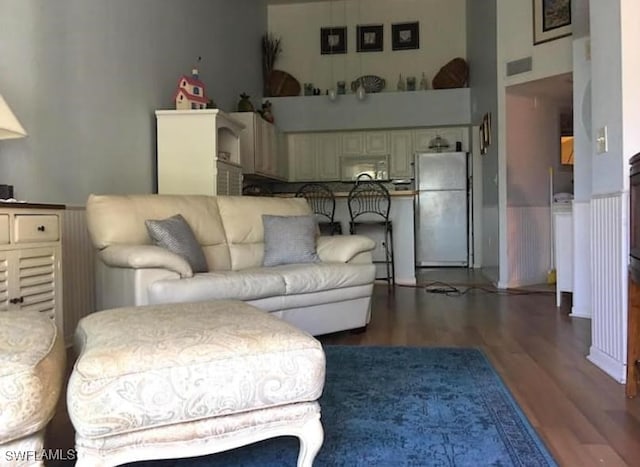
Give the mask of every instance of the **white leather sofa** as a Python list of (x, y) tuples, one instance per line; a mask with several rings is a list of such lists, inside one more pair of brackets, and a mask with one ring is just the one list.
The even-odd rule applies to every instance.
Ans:
[[(287, 216), (312, 214), (310, 208), (304, 199), (189, 195), (90, 195), (87, 204), (87, 221), (90, 235), (98, 254), (96, 269), (97, 309), (165, 303), (175, 303), (227, 299), (238, 299), (271, 313), (314, 335), (365, 327), (370, 320), (370, 305), (375, 273), (371, 253), (376, 244), (370, 239), (359, 235), (318, 237), (316, 249), (321, 262), (262, 267), (264, 250), (262, 214)], [(145, 225), (145, 220), (166, 218), (180, 213), (189, 224), (204, 252), (209, 272), (194, 274), (188, 262), (180, 256), (152, 243)]]

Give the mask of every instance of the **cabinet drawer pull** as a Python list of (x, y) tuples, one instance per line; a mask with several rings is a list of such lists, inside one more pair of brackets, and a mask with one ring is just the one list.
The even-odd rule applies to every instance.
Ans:
[(13, 304), (23, 303), (24, 301), (24, 297), (20, 297), (18, 298), (14, 298), (9, 300), (10, 303)]
[(39, 225), (37, 228), (38, 231), (43, 232), (45, 231), (45, 226), (43, 225)]

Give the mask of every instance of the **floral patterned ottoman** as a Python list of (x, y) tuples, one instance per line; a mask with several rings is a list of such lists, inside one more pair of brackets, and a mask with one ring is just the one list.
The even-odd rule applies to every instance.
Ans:
[(206, 302), (122, 308), (101, 311), (81, 319), (76, 332), (76, 348), (79, 354), (68, 385), (67, 400), (70, 417), (76, 431), (77, 466), (107, 466), (148, 459), (176, 458), (201, 455), (226, 450), (276, 436), (293, 435), (300, 438), (299, 466), (310, 466), (323, 441), (318, 399), (323, 391), (325, 377), (325, 355), (320, 343), (310, 335), (279, 319), (239, 301), (211, 301)]
[(14, 467), (21, 466), (43, 466), (40, 454), (43, 448), (44, 435), (46, 426), (53, 416), (60, 394), (65, 373), (66, 357), (62, 335), (53, 320), (38, 311), (17, 310), (0, 312), (0, 464)]

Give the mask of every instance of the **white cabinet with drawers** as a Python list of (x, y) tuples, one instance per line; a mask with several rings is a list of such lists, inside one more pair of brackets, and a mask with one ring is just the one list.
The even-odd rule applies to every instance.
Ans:
[(1, 203), (0, 208), (0, 312), (11, 310), (37, 310), (55, 320), (59, 328), (63, 329), (61, 246), (64, 205), (17, 204)]

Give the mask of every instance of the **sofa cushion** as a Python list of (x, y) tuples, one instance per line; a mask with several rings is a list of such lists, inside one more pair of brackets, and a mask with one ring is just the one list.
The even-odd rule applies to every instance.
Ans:
[(285, 264), (311, 263), (320, 262), (316, 249), (317, 222), (314, 215), (296, 216), (281, 216), (263, 215), (264, 243), (264, 251), (263, 266), (269, 267)]
[(303, 294), (370, 284), (375, 280), (375, 266), (371, 264), (316, 263), (318, 264), (295, 264), (278, 266), (273, 268), (284, 280), (285, 288), (285, 295)]
[(264, 233), (262, 219), (262, 215), (293, 216), (313, 214), (305, 198), (289, 198), (234, 196), (221, 196), (217, 198), (219, 210), (227, 240), (230, 255), (231, 265), (230, 269), (237, 270), (262, 266), (264, 251)]
[(302, 264), (284, 265), (266, 268), (260, 267), (237, 271), (220, 271), (198, 274), (190, 278), (158, 280), (150, 285), (148, 293), (150, 303), (171, 303), (226, 299), (235, 299), (247, 301), (299, 294), (307, 294), (369, 284), (373, 284), (375, 273), (375, 265), (369, 264), (312, 263)]
[(190, 278), (176, 279), (169, 279), (156, 281), (149, 286), (148, 294), (150, 303), (174, 303), (183, 302), (227, 299), (250, 300), (260, 298), (284, 295), (286, 289), (283, 277), (277, 272), (270, 269), (257, 269), (249, 271), (220, 271), (198, 274)]

